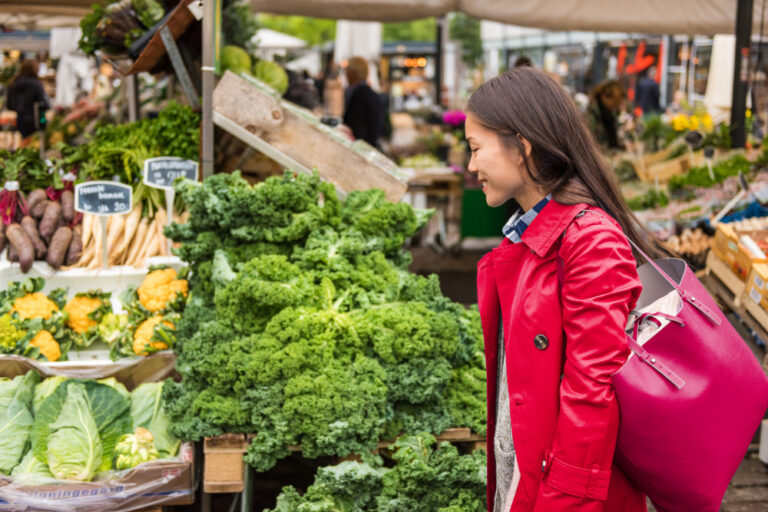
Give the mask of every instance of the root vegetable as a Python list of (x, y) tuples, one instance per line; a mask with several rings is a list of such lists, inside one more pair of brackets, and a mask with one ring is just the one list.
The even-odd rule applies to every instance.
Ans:
[(72, 229), (67, 226), (62, 226), (57, 229), (51, 240), (46, 261), (49, 265), (55, 269), (58, 269), (62, 264), (66, 258), (68, 249), (73, 236)]
[(46, 199), (44, 199), (37, 202), (34, 206), (30, 206), (29, 212), (34, 218), (39, 219), (43, 216), (49, 204), (53, 202)]
[(89, 243), (91, 240), (93, 225), (95, 219), (94, 215), (87, 214), (83, 216), (82, 227), (82, 245), (84, 249), (88, 247)]
[(64, 190), (62, 194), (60, 199), (61, 205), (61, 217), (65, 224), (70, 224), (74, 218), (75, 214), (74, 205), (74, 195), (73, 191), (69, 190)]
[(34, 248), (36, 259), (40, 260), (44, 259), (47, 253), (47, 248), (45, 244), (41, 239), (39, 235), (36, 222), (34, 218), (28, 215), (22, 218), (21, 225), (28, 236)]
[(141, 202), (138, 202), (126, 219), (123, 236), (120, 240), (115, 249), (115, 254), (118, 261), (124, 261), (124, 257), (129, 250), (130, 244), (137, 232), (141, 218), (142, 208)]
[(66, 265), (73, 265), (80, 260), (83, 252), (82, 237), (82, 226), (76, 226), (73, 231), (72, 238), (68, 249), (65, 262)]
[(29, 211), (32, 212), (39, 203), (47, 200), (47, 195), (45, 190), (39, 188), (32, 191), (27, 197), (27, 203)]
[(124, 234), (125, 222), (125, 215), (118, 215), (110, 217), (111, 224), (108, 228), (108, 232), (107, 241), (109, 253), (109, 260), (110, 264), (115, 264), (117, 261), (117, 254), (116, 250), (123, 234)]
[(148, 219), (144, 218), (140, 222), (135, 237), (131, 244), (130, 250), (126, 259), (125, 264), (129, 265), (135, 263), (135, 261), (142, 249), (147, 236), (149, 224)]
[(7, 256), (9, 261), (12, 262), (18, 262), (19, 260), (18, 254), (13, 248), (10, 244), (8, 247), (8, 252)]
[(5, 228), (1, 223), (0, 225), (0, 252), (2, 251), (6, 244)]
[(39, 226), (39, 232), (41, 237), (46, 241), (50, 241), (58, 225), (61, 218), (61, 205), (57, 202), (50, 202), (46, 208)]
[(19, 224), (15, 223), (8, 226), (6, 230), (6, 235), (11, 246), (18, 256), (22, 272), (26, 273), (30, 270), (34, 260), (34, 248), (32, 243), (25, 231)]

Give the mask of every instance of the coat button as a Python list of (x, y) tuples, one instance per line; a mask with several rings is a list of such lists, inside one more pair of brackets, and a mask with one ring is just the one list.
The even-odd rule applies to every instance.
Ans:
[(549, 342), (548, 338), (544, 335), (543, 334), (539, 334), (535, 336), (534, 341), (535, 346), (540, 350), (544, 350), (545, 349), (549, 346)]

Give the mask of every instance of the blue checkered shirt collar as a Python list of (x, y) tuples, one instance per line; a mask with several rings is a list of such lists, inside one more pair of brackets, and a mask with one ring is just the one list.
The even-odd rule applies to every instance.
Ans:
[(520, 243), (522, 240), (522, 236), (525, 231), (531, 224), (539, 213), (540, 213), (553, 197), (549, 194), (532, 208), (526, 212), (520, 209), (509, 219), (503, 228), (503, 234), (513, 243)]

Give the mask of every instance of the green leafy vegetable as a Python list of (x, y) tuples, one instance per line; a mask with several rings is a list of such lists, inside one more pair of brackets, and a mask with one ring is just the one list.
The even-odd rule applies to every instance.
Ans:
[(103, 448), (96, 423), (92, 414), (87, 394), (84, 386), (76, 382), (66, 387), (67, 393), (58, 418), (50, 426), (51, 434), (47, 441), (46, 458), (52, 474), (59, 480), (90, 481), (98, 471), (102, 460)]
[(174, 457), (177, 453), (180, 445), (180, 440), (170, 434), (170, 421), (163, 407), (164, 403), (162, 397), (163, 382), (156, 383), (143, 383), (131, 392), (131, 405), (130, 412), (134, 429), (140, 427), (150, 431), (154, 439), (154, 445), (159, 453), (160, 458)]
[(0, 406), (0, 472), (8, 475), (19, 462), (27, 449), (33, 420), (31, 409), (35, 385), (40, 381), (39, 375), (35, 372), (29, 372), (25, 375), (18, 376), (9, 382), (3, 382), (2, 404)]
[(19, 464), (12, 470), (11, 475), (15, 485), (35, 486), (55, 483), (56, 480), (51, 473), (46, 463), (42, 462), (36, 458), (31, 448), (26, 453)]

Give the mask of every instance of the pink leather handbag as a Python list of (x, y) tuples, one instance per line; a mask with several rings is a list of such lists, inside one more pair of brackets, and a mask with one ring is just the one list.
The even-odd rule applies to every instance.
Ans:
[[(674, 291), (679, 295), (682, 307), (676, 315), (647, 312), (635, 318), (628, 341), (633, 354), (612, 378), (621, 414), (615, 457), (615, 461), (637, 488), (649, 497), (659, 512), (703, 512), (719, 510), (724, 494), (768, 408), (768, 378), (754, 355), (683, 260), (671, 258), (653, 261), (633, 241), (629, 241), (647, 262), (637, 270), (643, 287), (636, 309), (643, 309)], [(661, 320), (669, 321), (641, 346), (636, 341), (639, 329), (646, 321), (661, 324)], [(558, 257), (558, 277), (561, 288), (563, 277), (562, 260)]]
[(640, 309), (675, 290), (682, 300), (682, 309), (673, 317), (662, 315), (671, 321), (641, 346), (636, 343), (638, 326), (654, 317), (653, 312), (636, 318), (628, 340), (634, 354), (612, 378), (621, 413), (615, 460), (634, 484), (649, 497), (659, 511), (718, 511), (727, 487), (738, 467), (768, 407), (768, 378), (753, 354), (684, 261), (677, 259), (662, 259), (654, 262), (633, 243), (647, 261), (638, 271), (644, 287), (636, 308)]

